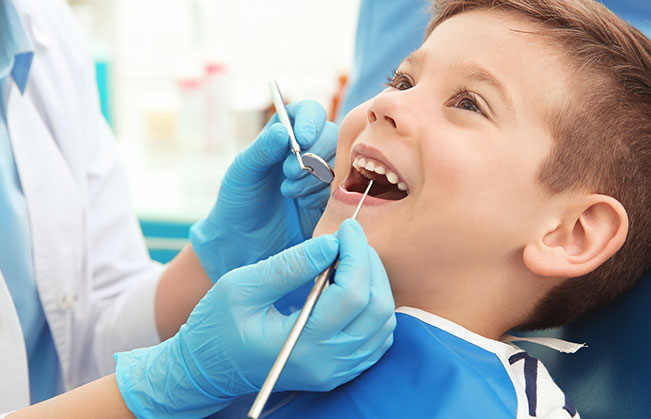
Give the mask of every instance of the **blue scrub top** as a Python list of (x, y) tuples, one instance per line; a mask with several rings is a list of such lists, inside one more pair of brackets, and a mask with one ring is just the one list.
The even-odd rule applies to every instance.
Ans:
[(353, 70), (350, 84), (341, 108), (337, 117), (338, 123), (353, 108), (377, 95), (383, 88), (387, 79), (407, 55), (420, 46), (424, 38), (425, 29), (430, 18), (429, 8), (431, 1), (419, 0), (362, 0), (360, 10), (357, 30)]
[(34, 274), (31, 237), (28, 213), (19, 175), (14, 159), (6, 118), (6, 110), (8, 94), (13, 81), (23, 94), (27, 84), (33, 56), (33, 47), (21, 20), (11, 0), (0, 0), (0, 255), (0, 267), (15, 304), (25, 341), (29, 365), (31, 403), (35, 403), (54, 396), (61, 388), (59, 362), (54, 344), (40, 300)]

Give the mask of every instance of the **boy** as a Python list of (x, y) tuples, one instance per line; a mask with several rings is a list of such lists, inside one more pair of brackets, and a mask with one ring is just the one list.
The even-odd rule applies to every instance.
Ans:
[(538, 361), (500, 339), (510, 328), (536, 329), (561, 325), (606, 304), (627, 289), (648, 269), (651, 238), (649, 187), (651, 183), (651, 42), (593, 0), (438, 0), (424, 44), (401, 64), (382, 93), (349, 113), (340, 129), (332, 197), (314, 235), (332, 233), (352, 212), (370, 178), (376, 182), (358, 218), (372, 246), (377, 250), (386, 268), (399, 314), (394, 344), (381, 361), (358, 378), (330, 392), (281, 395), (267, 406), (271, 417), (538, 417), (579, 417)]

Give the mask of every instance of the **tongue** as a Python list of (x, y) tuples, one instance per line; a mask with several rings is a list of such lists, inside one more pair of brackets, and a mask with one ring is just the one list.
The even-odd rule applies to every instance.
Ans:
[(392, 184), (387, 180), (385, 176), (374, 173), (369, 173), (363, 176), (358, 170), (353, 170), (345, 183), (346, 190), (353, 192), (363, 193), (369, 181), (369, 177), (375, 181), (369, 193), (369, 195), (379, 199), (390, 200), (399, 200), (406, 197), (407, 193), (397, 188), (397, 185)]
[(397, 185), (387, 183), (386, 185), (375, 181), (369, 192), (369, 195), (380, 199), (389, 200), (399, 200), (405, 198), (407, 195), (407, 193), (397, 188)]

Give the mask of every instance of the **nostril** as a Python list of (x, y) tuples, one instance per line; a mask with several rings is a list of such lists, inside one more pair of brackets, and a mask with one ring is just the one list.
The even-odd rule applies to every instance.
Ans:
[(384, 116), (384, 119), (392, 124), (394, 128), (398, 128), (397, 127), (395, 120), (388, 116)]
[(377, 117), (375, 113), (371, 110), (369, 110), (368, 113), (368, 120), (371, 122), (375, 122), (377, 119)]

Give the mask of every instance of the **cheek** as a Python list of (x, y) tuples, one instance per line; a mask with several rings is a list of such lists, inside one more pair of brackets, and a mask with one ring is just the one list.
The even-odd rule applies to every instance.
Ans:
[(347, 158), (353, 143), (358, 137), (367, 125), (367, 114), (369, 103), (368, 101), (358, 106), (348, 113), (341, 123), (339, 133), (337, 148), (337, 155), (340, 156), (345, 153)]
[(441, 195), (437, 197), (449, 199), (462, 192), (466, 187), (471, 187), (482, 181), (482, 174), (487, 157), (492, 151), (476, 145), (478, 139), (469, 137), (462, 132), (457, 133), (453, 132), (447, 133), (437, 132), (437, 135), (433, 135), (423, 141), (421, 151), (421, 163), (423, 168), (423, 185), (424, 193), (428, 195), (438, 190)]
[(331, 193), (346, 180), (350, 166), (350, 153), (353, 143), (359, 136), (367, 125), (366, 113), (368, 108), (368, 102), (360, 105), (347, 114), (341, 123), (338, 135), (335, 164), (335, 180), (331, 185)]
[(330, 200), (327, 205), (325, 210), (315, 228), (313, 233), (313, 237), (317, 237), (322, 235), (334, 233), (338, 228), (341, 221), (341, 216), (337, 215), (333, 209), (331, 204), (333, 200)]

